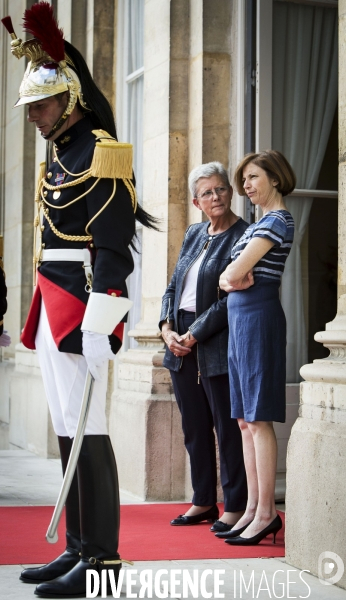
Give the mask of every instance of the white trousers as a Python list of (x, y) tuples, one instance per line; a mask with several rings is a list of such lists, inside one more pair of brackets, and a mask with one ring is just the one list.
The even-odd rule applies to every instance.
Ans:
[[(76, 431), (87, 371), (87, 364), (84, 356), (70, 353), (59, 352), (52, 336), (43, 300), (42, 299), (40, 318), (35, 342), (51, 416), (54, 430), (57, 435), (74, 438)], [(95, 381), (85, 433), (87, 435), (108, 435), (105, 411), (108, 371), (108, 361), (106, 361), (100, 370), (101, 376), (101, 381)]]

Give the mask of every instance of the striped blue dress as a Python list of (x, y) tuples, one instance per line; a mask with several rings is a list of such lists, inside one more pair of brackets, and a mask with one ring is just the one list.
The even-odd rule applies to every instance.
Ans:
[(287, 210), (268, 211), (257, 223), (251, 225), (233, 247), (232, 260), (236, 259), (253, 238), (262, 237), (273, 241), (274, 245), (254, 267), (254, 285), (246, 290), (231, 292), (228, 296), (229, 343), (228, 355), (231, 401), (231, 416), (235, 418), (243, 418), (248, 422), (257, 421), (274, 421), (285, 422), (286, 340), (286, 321), (279, 297), (279, 288), (286, 260), (292, 245), (294, 233), (294, 220)]

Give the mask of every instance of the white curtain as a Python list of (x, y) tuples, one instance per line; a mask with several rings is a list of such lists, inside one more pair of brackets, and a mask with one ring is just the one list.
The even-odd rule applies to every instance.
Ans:
[[(290, 2), (274, 1), (273, 20), (273, 132), (272, 147), (282, 152), (294, 168), (297, 178), (297, 189), (315, 189), (325, 152), (336, 107), (338, 90), (337, 85), (338, 72), (337, 49), (337, 9), (303, 5)], [(307, 347), (304, 317), (300, 246), (309, 217), (312, 198), (287, 198), (287, 206), (295, 221), (295, 239), (290, 255), (287, 261), (281, 288), (281, 299), (287, 321), (287, 382), (292, 383), (300, 381), (299, 368), (307, 362)]]
[[(143, 135), (143, 73), (140, 76), (126, 83), (127, 89), (126, 93), (127, 103), (126, 113), (127, 117), (127, 141), (133, 144), (134, 152), (134, 169), (136, 180), (136, 189), (139, 203), (142, 203), (143, 174), (142, 163)], [(144, 0), (125, 0), (126, 12), (127, 40), (128, 44), (127, 55), (126, 76), (130, 75), (142, 67), (144, 63)], [(135, 328), (141, 317), (142, 271), (141, 246), (142, 233), (140, 229), (137, 233), (138, 237), (135, 244), (139, 252), (132, 252), (134, 260), (134, 270), (128, 280), (129, 296), (134, 303), (130, 312), (126, 332)], [(136, 347), (137, 343), (133, 338), (129, 338), (125, 334), (124, 341), (124, 349)]]

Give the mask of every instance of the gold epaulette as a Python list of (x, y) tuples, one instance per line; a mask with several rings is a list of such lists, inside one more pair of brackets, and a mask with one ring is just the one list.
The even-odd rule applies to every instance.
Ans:
[(92, 176), (97, 178), (126, 179), (132, 179), (133, 149), (132, 144), (118, 142), (106, 132), (102, 130), (93, 130), (92, 132), (96, 137), (96, 144), (90, 171)]

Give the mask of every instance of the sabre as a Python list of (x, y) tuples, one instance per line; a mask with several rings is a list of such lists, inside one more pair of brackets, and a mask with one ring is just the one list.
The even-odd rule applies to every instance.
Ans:
[(64, 477), (58, 498), (46, 536), (47, 541), (52, 544), (58, 542), (58, 537), (57, 530), (58, 526), (75, 471), (83, 439), (90, 406), (91, 397), (95, 380), (88, 369), (85, 383), (82, 402), (79, 415), (77, 428)]

